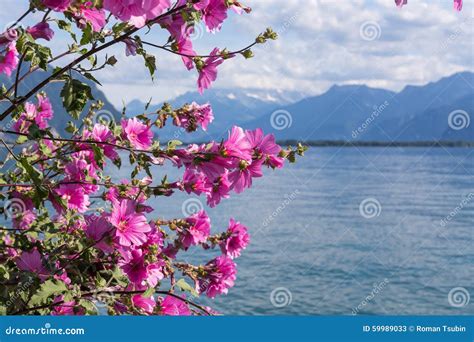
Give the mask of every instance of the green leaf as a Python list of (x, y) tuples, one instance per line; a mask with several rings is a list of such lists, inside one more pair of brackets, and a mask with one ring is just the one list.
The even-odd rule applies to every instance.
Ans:
[(80, 43), (81, 45), (85, 45), (91, 42), (93, 37), (93, 31), (92, 26), (88, 23), (84, 29), (83, 30), (83, 34), (81, 38)]
[(103, 150), (103, 149), (96, 145), (92, 145), (91, 144), (94, 155), (94, 159), (99, 167), (102, 168), (103, 168), (105, 160), (105, 156)]
[(76, 34), (73, 32), (71, 23), (68, 22), (63, 20), (57, 20), (58, 27), (62, 30), (63, 30), (69, 33), (73, 39), (73, 40), (77, 42)]
[(30, 301), (30, 305), (36, 305), (46, 303), (50, 297), (60, 295), (68, 291), (68, 290), (64, 282), (56, 280), (48, 280), (40, 286), (39, 290), (33, 295)]
[(156, 60), (155, 56), (151, 55), (145, 53), (143, 56), (145, 60), (145, 65), (148, 69), (153, 79), (153, 77), (157, 68), (156, 67)]
[(199, 295), (193, 287), (187, 283), (185, 279), (181, 279), (176, 282), (175, 286), (178, 286), (182, 291), (186, 291), (191, 293), (192, 295), (197, 297)]
[(84, 299), (80, 299), (77, 305), (82, 307), (86, 310), (86, 314), (91, 315), (96, 315), (98, 312), (98, 310), (96, 306), (89, 300)]
[(182, 145), (183, 143), (181, 141), (177, 140), (170, 140), (168, 143), (168, 149), (173, 150), (178, 146)]
[(92, 75), (92, 74), (88, 72), (83, 72), (85, 73), (82, 73), (84, 77), (85, 77), (90, 80), (96, 83), (101, 86), (103, 85)]
[(94, 99), (92, 95), (91, 88), (86, 84), (77, 80), (70, 78), (68, 78), (60, 94), (63, 100), (63, 105), (70, 115), (75, 119), (79, 119), (80, 116), (84, 108), (88, 101)]

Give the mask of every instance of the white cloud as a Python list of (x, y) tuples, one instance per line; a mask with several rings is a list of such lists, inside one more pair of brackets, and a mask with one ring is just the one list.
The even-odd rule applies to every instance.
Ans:
[[(253, 40), (255, 36), (269, 26), (279, 33), (280, 39), (254, 49), (255, 58), (248, 60), (239, 57), (226, 62), (221, 66), (215, 87), (228, 87), (294, 90), (310, 94), (322, 92), (335, 83), (340, 84), (364, 83), (376, 87), (384, 87), (396, 90), (408, 84), (423, 84), (462, 70), (474, 70), (473, 59), (473, 23), (472, 12), (474, 0), (466, 0), (461, 14), (452, 10), (452, 0), (423, 1), (410, 0), (408, 5), (401, 10), (396, 8), (393, 0), (355, 0), (351, 1), (329, 0), (256, 0), (246, 2), (254, 8), (251, 14), (239, 16), (233, 15), (218, 35), (200, 34), (195, 43), (198, 52), (207, 53), (215, 46), (233, 48), (240, 48)], [(124, 57), (123, 46), (119, 46), (113, 50), (120, 60), (115, 68), (105, 70), (98, 75), (109, 98), (120, 108), (122, 100), (129, 101), (136, 98), (146, 101), (152, 96), (157, 102), (196, 88), (196, 72), (186, 72), (179, 57), (151, 49), (157, 56), (158, 65), (157, 80), (152, 83), (140, 57)], [(0, 23), (10, 22), (23, 11), (16, 0), (3, 0)], [(361, 36), (361, 25), (369, 22), (375, 30), (375, 40)], [(164, 36), (151, 33), (146, 39), (163, 43)]]

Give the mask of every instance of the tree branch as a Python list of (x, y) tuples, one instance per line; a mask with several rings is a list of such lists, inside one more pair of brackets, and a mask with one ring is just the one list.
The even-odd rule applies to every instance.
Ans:
[[(143, 28), (139, 28), (135, 27), (130, 29), (122, 35), (98, 47), (92, 49), (86, 53), (52, 74), (37, 85), (32, 89), (24, 96), (17, 100), (14, 105), (9, 106), (0, 116), (0, 121), (4, 120), (7, 116), (13, 112), (17, 106), (22, 104), (28, 99), (35, 94), (54, 79), (68, 71), (74, 66), (79, 63), (91, 56), (117, 43), (122, 41), (134, 33)], [(160, 15), (153, 19), (147, 22), (145, 26), (154, 24), (161, 19), (179, 11), (187, 7), (187, 5), (183, 5), (174, 8), (165, 13)]]

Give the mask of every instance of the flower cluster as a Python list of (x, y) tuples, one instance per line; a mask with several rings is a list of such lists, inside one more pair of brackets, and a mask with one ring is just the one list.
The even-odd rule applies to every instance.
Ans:
[[(251, 241), (247, 227), (232, 218), (225, 230), (214, 230), (207, 212), (203, 209), (187, 217), (168, 218), (153, 205), (152, 199), (161, 196), (171, 196), (176, 192), (206, 197), (208, 206), (212, 208), (233, 193), (239, 194), (251, 187), (255, 179), (264, 176), (265, 168), (278, 169), (306, 151), (304, 146), (283, 149), (272, 134), (265, 135), (261, 129), (247, 130), (233, 126), (225, 140), (184, 146), (179, 141), (158, 142), (156, 131), (163, 127), (168, 119), (188, 133), (207, 128), (213, 122), (214, 114), (210, 104), (191, 103), (175, 109), (167, 104), (154, 113), (115, 117), (106, 122), (97, 118), (104, 103), (96, 100), (87, 80), (101, 84), (93, 75), (95, 71), (114, 66), (119, 60), (108, 54), (102, 64), (100, 52), (116, 44), (126, 44), (127, 56), (142, 56), (147, 69), (154, 75), (157, 59), (144, 48), (154, 46), (180, 56), (186, 68), (198, 72), (198, 89), (201, 93), (216, 80), (218, 66), (238, 55), (251, 58), (251, 47), (277, 37), (269, 28), (244, 49), (233, 52), (215, 47), (208, 55), (199, 55), (193, 50), (192, 37), (201, 20), (209, 33), (217, 33), (231, 13), (249, 13), (250, 9), (235, 0), (108, 0), (98, 1), (40, 0), (28, 2), (29, 9), (19, 20), (25, 20), (31, 12), (43, 12), (42, 20), (30, 26), (13, 25), (0, 35), (0, 74), (6, 74), (10, 83), (1, 87), (0, 98), (8, 106), (0, 115), (0, 120), (12, 119), (1, 131), (3, 145), (8, 153), (0, 178), (1, 198), (6, 202), (2, 211), (8, 223), (0, 229), (0, 291), (5, 295), (0, 298), (0, 309), (9, 314), (36, 314), (69, 315), (98, 314), (98, 303), (105, 304), (109, 314), (145, 314), (168, 315), (215, 314), (212, 310), (194, 303), (193, 299), (203, 293), (211, 298), (227, 293), (236, 283), (237, 269), (236, 260)], [(169, 36), (166, 44), (160, 45), (144, 41), (144, 26), (150, 30), (160, 26)], [(197, 248), (216, 253), (195, 265), (184, 261), (189, 250)], [(154, 170), (169, 162), (183, 172), (172, 181), (164, 174), (158, 179)], [(50, 47), (41, 44), (66, 35), (72, 38), (71, 44), (51, 44), (70, 48), (54, 56)], [(26, 91), (19, 85), (41, 68), (49, 75)], [(64, 122), (65, 113), (53, 113), (53, 99), (60, 96), (63, 108), (72, 118), (64, 126), (52, 128), (54, 122)], [(117, 181), (123, 158), (127, 159), (131, 170), (121, 181)], [(57, 81), (62, 88), (58, 95), (46, 85)], [(14, 294), (19, 285), (24, 290), (21, 296)], [(455, 1), (458, 10), (463, 2)], [(407, 1), (396, 1), (400, 7)]]
[(245, 131), (241, 128), (236, 126), (231, 129), (227, 140), (221, 143), (213, 142), (209, 144), (197, 145), (192, 145), (185, 149), (177, 150), (176, 155), (180, 157), (176, 165), (185, 167), (185, 171), (182, 184), (186, 192), (198, 195), (206, 194), (208, 206), (215, 207), (224, 198), (228, 198), (232, 190), (239, 194), (251, 186), (253, 178), (263, 177), (262, 167), (280, 168), (284, 165), (284, 160), (281, 147), (275, 143), (274, 135), (264, 135), (260, 128), (253, 131)]

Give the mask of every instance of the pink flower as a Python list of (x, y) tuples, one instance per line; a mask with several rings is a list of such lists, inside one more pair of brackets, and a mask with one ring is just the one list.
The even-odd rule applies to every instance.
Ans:
[(191, 315), (191, 311), (187, 305), (184, 301), (174, 297), (175, 296), (171, 296), (167, 295), (161, 303), (161, 311), (160, 309), (161, 314), (165, 315), (174, 316), (187, 316)]
[(121, 124), (123, 131), (126, 137), (134, 148), (146, 150), (151, 146), (153, 139), (153, 133), (150, 128), (150, 127), (144, 124), (136, 118), (132, 118), (134, 119), (122, 120)]
[(135, 56), (137, 52), (137, 45), (134, 40), (127, 38), (122, 41), (125, 43), (126, 47), (126, 56), (131, 56), (129, 55)]
[(51, 9), (58, 12), (62, 12), (66, 10), (70, 5), (72, 1), (73, 0), (42, 0), (43, 5), (44, 5), (50, 9)]
[(141, 294), (137, 294), (132, 297), (132, 302), (135, 307), (139, 309), (148, 314), (152, 314), (156, 306), (156, 302), (152, 296), (148, 298), (141, 295)]
[(64, 298), (64, 296), (60, 295), (62, 296), (56, 296), (54, 300), (53, 299), (53, 303), (57, 303), (64, 302), (62, 303), (54, 306), (51, 315), (55, 316), (68, 315), (84, 315), (85, 313), (85, 309), (77, 305), (75, 301), (73, 301), (63, 302)]
[(19, 61), (18, 56), (18, 52), (16, 48), (16, 46), (14, 42), (13, 42), (9, 44), (8, 45), (5, 56), (0, 55), (0, 74), (4, 72), (9, 78), (12, 72), (17, 66)]
[(164, 278), (163, 270), (164, 262), (161, 260), (151, 263), (147, 261), (148, 257), (144, 249), (138, 248), (134, 249), (119, 249), (120, 253), (122, 257), (119, 261), (119, 266), (127, 276), (132, 284), (138, 289), (141, 289), (145, 287), (154, 287), (159, 283), (157, 282)]
[(76, 16), (76, 20), (78, 20), (78, 26), (82, 28), (86, 24), (82, 24), (84, 20), (91, 24), (93, 31), (98, 32), (105, 26), (106, 22), (105, 15), (105, 11), (102, 9), (98, 9), (94, 8), (92, 2), (87, 2), (80, 5), (79, 8), (78, 13)]
[(454, 0), (454, 9), (458, 11), (461, 11), (462, 10), (463, 2), (462, 0)]
[(247, 231), (247, 228), (238, 222), (237, 223), (234, 219), (230, 219), (229, 226), (227, 232), (227, 237), (220, 245), (222, 252), (227, 256), (231, 258), (235, 258), (240, 256), (242, 250), (246, 248), (250, 240), (250, 237)]
[(204, 287), (208, 297), (213, 298), (217, 295), (222, 294), (227, 294), (229, 288), (233, 287), (236, 279), (236, 266), (232, 259), (226, 256), (220, 256), (207, 263), (206, 268), (208, 269), (208, 273), (204, 282), (208, 284)]
[(217, 76), (217, 67), (223, 63), (223, 59), (219, 55), (219, 48), (214, 48), (210, 54), (210, 56), (205, 60), (204, 65), (200, 67), (198, 80), (198, 89), (201, 95), (205, 91), (203, 90), (210, 88), (212, 83), (216, 80)]
[(210, 185), (206, 177), (201, 173), (197, 173), (187, 168), (185, 172), (184, 172), (182, 184), (183, 184), (185, 190), (188, 194), (193, 193), (199, 195), (210, 192)]
[(231, 184), (228, 179), (228, 175), (229, 174), (225, 173), (214, 181), (212, 185), (211, 192), (207, 196), (207, 203), (211, 208), (219, 204), (222, 198), (228, 198), (230, 190)]
[(113, 233), (114, 228), (109, 222), (106, 215), (103, 214), (99, 216), (95, 215), (91, 215), (85, 216), (86, 224), (85, 230), (87, 237), (95, 241), (96, 243), (95, 247), (101, 250), (106, 253), (110, 253), (114, 251), (114, 249), (110, 239)]
[(164, 274), (164, 268), (165, 264), (164, 261), (160, 261), (148, 265), (146, 269), (147, 271), (146, 282), (145, 284), (151, 287), (156, 287), (158, 283), (160, 280), (164, 279), (165, 275)]
[(407, 0), (395, 0), (396, 5), (399, 7), (401, 7), (407, 4)]
[(28, 28), (27, 31), (35, 40), (40, 39), (44, 39), (48, 41), (49, 41), (53, 38), (54, 34), (54, 32), (50, 27), (48, 23), (42, 21), (32, 27)]
[(246, 161), (242, 160), (238, 168), (234, 171), (229, 174), (229, 181), (232, 183), (231, 188), (237, 193), (242, 193), (246, 188), (250, 188), (252, 184), (252, 178), (262, 177), (263, 175), (262, 169), (261, 169), (263, 161), (261, 160), (253, 160), (250, 164)]
[(181, 56), (182, 59), (185, 66), (188, 70), (190, 70), (194, 68), (194, 63), (192, 57), (188, 57), (191, 56), (196, 56), (196, 53), (193, 48), (192, 42), (191, 40), (187, 38), (183, 38), (183, 39), (177, 41), (177, 52), (181, 54), (186, 56)]
[(274, 168), (277, 167), (279, 168), (283, 166), (285, 159), (278, 156), (281, 151), (281, 147), (275, 142), (275, 138), (273, 134), (271, 134), (264, 136), (262, 129), (257, 129), (253, 131), (247, 131), (245, 133), (256, 156), (264, 159), (264, 164)]
[(44, 95), (38, 94), (37, 96), (38, 104), (36, 105), (27, 101), (24, 106), (25, 110), (20, 116), (14, 125), (14, 129), (18, 132), (27, 133), (32, 121), (33, 121), (37, 124), (39, 128), (44, 129), (48, 127), (48, 121), (53, 118), (53, 113), (52, 106), (48, 98)]
[(119, 240), (119, 244), (123, 246), (140, 245), (144, 243), (147, 240), (146, 233), (151, 231), (151, 228), (143, 214), (137, 212), (136, 208), (138, 204), (134, 201), (126, 199), (114, 204), (112, 213), (109, 219), (110, 223), (117, 228), (116, 231), (116, 235)]
[(221, 29), (222, 24), (227, 17), (227, 7), (224, 0), (208, 0), (207, 3), (208, 3), (206, 7), (202, 9), (203, 19), (206, 25), (207, 30), (211, 32), (215, 32)]
[[(108, 127), (102, 124), (98, 123), (94, 125), (91, 136), (93, 140), (115, 144), (116, 140), (113, 134)], [(104, 153), (109, 159), (114, 160), (118, 158), (118, 154), (115, 150), (115, 147), (110, 145), (102, 144), (98, 145), (103, 149)]]
[(33, 223), (37, 216), (35, 212), (35, 207), (32, 200), (28, 197), (23, 195), (15, 190), (12, 194), (12, 200), (11, 198), (12, 203), (17, 203), (19, 210), (14, 212), (12, 219), (13, 223), (13, 228), (18, 229), (25, 230), (29, 229), (32, 223)]
[(74, 154), (72, 157), (72, 161), (67, 164), (65, 168), (65, 172), (66, 176), (63, 183), (72, 182), (83, 182), (83, 184), (80, 184), (85, 194), (90, 194), (95, 192), (100, 188), (96, 185), (87, 182), (87, 175), (91, 178), (98, 179), (98, 177), (92, 164), (87, 162), (84, 158), (83, 160), (80, 155)]
[(209, 236), (210, 232), (210, 220), (208, 216), (204, 210), (203, 210), (187, 218), (186, 221), (190, 226), (183, 231), (181, 238), (182, 243), (185, 248), (188, 248), (193, 245), (197, 245), (206, 241)]
[(48, 123), (47, 121), (53, 118), (53, 111), (52, 106), (48, 98), (48, 97), (38, 94), (37, 97), (38, 102), (37, 109), (37, 113), (34, 119), (39, 128), (44, 129), (48, 127)]
[(154, 19), (161, 14), (171, 5), (170, 0), (104, 0), (103, 5), (104, 9), (108, 10), (116, 17), (123, 21), (128, 21), (136, 27), (143, 27), (148, 20)]
[(264, 136), (262, 129), (258, 128), (258, 129), (251, 131), (246, 131), (245, 133), (248, 140), (252, 148), (256, 150), (259, 153), (267, 155), (277, 155), (281, 151), (281, 147), (275, 143), (275, 138), (273, 134), (271, 134)]
[(128, 277), (133, 284), (137, 286), (141, 286), (143, 282), (147, 277), (147, 269), (145, 263), (145, 257), (141, 249), (135, 249), (133, 250), (120, 250), (121, 254), (123, 258), (119, 261), (119, 265), (123, 271)]
[(37, 216), (34, 211), (30, 210), (24, 210), (13, 218), (13, 227), (16, 229), (26, 230), (30, 228), (31, 224), (36, 220)]
[(24, 251), (16, 261), (16, 264), (19, 269), (23, 271), (27, 271), (35, 273), (41, 278), (39, 279), (45, 280), (49, 276), (47, 269), (43, 265), (42, 257), (38, 250), (35, 248), (29, 252)]
[(224, 143), (221, 153), (224, 157), (234, 157), (242, 160), (251, 161), (252, 155), (251, 156), (252, 147), (243, 129), (234, 125), (229, 133), (228, 138)]
[[(462, 0), (454, 0), (454, 9), (458, 11), (460, 11), (462, 10), (463, 2)], [(402, 7), (407, 4), (407, 0), (395, 0), (395, 2), (398, 7)]]
[(88, 195), (86, 195), (82, 186), (78, 184), (61, 184), (59, 188), (55, 190), (58, 195), (65, 201), (68, 209), (77, 211), (80, 213), (86, 212), (90, 204)]

